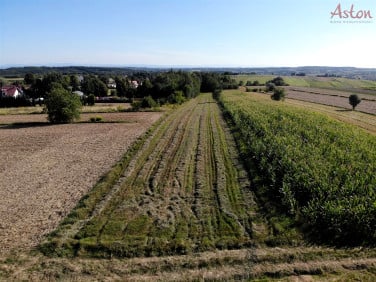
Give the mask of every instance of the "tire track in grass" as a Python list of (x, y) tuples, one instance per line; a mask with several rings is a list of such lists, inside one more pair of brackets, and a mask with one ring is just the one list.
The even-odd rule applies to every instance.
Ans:
[(81, 255), (98, 256), (142, 256), (176, 254), (183, 254), (189, 252), (242, 247), (252, 241), (250, 228), (252, 203), (248, 200), (253, 198), (247, 186), (239, 183), (241, 167), (236, 167), (236, 152), (221, 114), (218, 106), (209, 94), (204, 94), (186, 103), (166, 116), (153, 131), (124, 169), (113, 189), (98, 203), (91, 216), (82, 222), (80, 227), (69, 233), (69, 238), (74, 241)]

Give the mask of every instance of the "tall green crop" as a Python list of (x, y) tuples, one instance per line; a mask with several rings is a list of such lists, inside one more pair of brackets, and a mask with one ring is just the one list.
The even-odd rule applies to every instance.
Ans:
[(233, 91), (224, 93), (221, 97), (221, 102), (226, 112), (235, 124), (241, 137), (241, 151), (249, 167), (256, 167), (251, 173), (258, 174), (255, 178), (262, 179), (259, 194), (275, 202), (288, 214), (293, 218), (302, 217), (311, 233), (317, 239), (324, 242), (339, 245), (375, 244), (376, 240), (376, 138), (352, 126), (334, 120), (321, 114), (310, 112), (253, 95)]

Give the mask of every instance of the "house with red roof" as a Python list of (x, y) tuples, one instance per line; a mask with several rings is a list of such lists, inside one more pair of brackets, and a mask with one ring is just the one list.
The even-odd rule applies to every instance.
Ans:
[(1, 87), (1, 96), (4, 97), (11, 97), (16, 98), (23, 95), (23, 92), (21, 88), (14, 85), (9, 85), (11, 86), (5, 86)]

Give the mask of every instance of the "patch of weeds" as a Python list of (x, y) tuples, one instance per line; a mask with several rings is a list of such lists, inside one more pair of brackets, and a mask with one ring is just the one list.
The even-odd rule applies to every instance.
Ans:
[(94, 117), (90, 117), (90, 122), (94, 123), (103, 122), (103, 117), (101, 116), (96, 116)]

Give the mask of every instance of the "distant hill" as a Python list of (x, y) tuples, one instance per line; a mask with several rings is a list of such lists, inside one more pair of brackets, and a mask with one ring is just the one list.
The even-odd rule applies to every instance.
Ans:
[(98, 67), (76, 66), (48, 67), (41, 66), (41, 67), (30, 66), (26, 67), (13, 67), (4, 69), (0, 69), (0, 77), (23, 77), (27, 73), (32, 73), (36, 75), (42, 75), (51, 72), (58, 72), (64, 74), (92, 74), (121, 75), (130, 74), (138, 72), (153, 72), (173, 70), (197, 71), (202, 72), (206, 71), (211, 72), (220, 72), (232, 74), (247, 74), (268, 75), (291, 76), (309, 76), (332, 77), (340, 77), (367, 80), (376, 80), (376, 68), (335, 67), (317, 66), (289, 67), (274, 67), (252, 68), (221, 68), (199, 67), (123, 67)]

